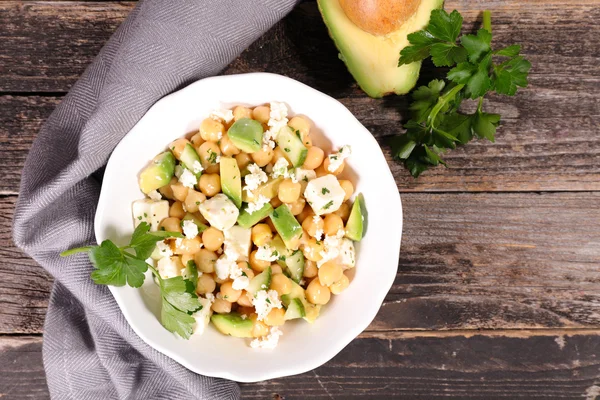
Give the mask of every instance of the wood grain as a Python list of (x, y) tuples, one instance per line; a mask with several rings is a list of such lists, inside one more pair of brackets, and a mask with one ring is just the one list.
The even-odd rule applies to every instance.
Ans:
[[(585, 193), (407, 194), (403, 194), (404, 230), (397, 278), (377, 317), (370, 327), (370, 331), (472, 329), (571, 328), (600, 326), (600, 253), (600, 192)], [(5, 304), (0, 310), (0, 333), (24, 333), (41, 332), (45, 307), (50, 288), (50, 280), (40, 267), (14, 248), (10, 240), (10, 220), (15, 197), (0, 197), (0, 238), (2, 242), (0, 253), (0, 302)]]
[[(280, 73), (301, 81), (340, 99), (381, 142), (401, 192), (496, 191), (600, 191), (600, 139), (596, 133), (600, 121), (600, 42), (594, 39), (600, 35), (600, 26), (594, 23), (600, 16), (600, 9), (595, 2), (584, 2), (576, 6), (570, 2), (553, 1), (542, 7), (535, 0), (516, 3), (496, 2), (484, 5), (494, 10), (494, 33), (499, 46), (517, 42), (523, 44), (524, 54), (534, 63), (529, 86), (514, 98), (490, 97), (485, 106), (504, 115), (496, 144), (478, 140), (445, 156), (451, 168), (439, 168), (428, 172), (415, 182), (400, 165), (391, 161), (387, 139), (401, 131), (401, 123), (407, 116), (407, 97), (390, 97), (378, 100), (367, 98), (356, 86), (342, 64), (313, 3), (303, 4), (246, 51), (225, 70), (226, 74), (262, 71)], [(17, 92), (51, 92), (59, 95), (70, 87), (134, 4), (109, 2), (8, 2), (0, 2), (0, 23), (7, 27), (1, 35), (0, 60), (0, 76), (0, 91)], [(11, 152), (10, 157), (2, 157), (9, 173), (0, 185), (0, 194), (17, 193), (18, 177), (29, 143), (59, 98), (5, 96), (0, 99), (0, 138), (6, 145), (0, 147), (1, 152)], [(484, 3), (455, 1), (446, 3), (448, 9), (456, 7), (463, 12), (470, 29)], [(433, 68), (429, 65), (423, 68), (422, 84), (432, 78)], [(560, 12), (560, 22), (551, 16)]]
[[(249, 384), (242, 384), (242, 398), (262, 400), (280, 397), (286, 400), (305, 399), (383, 399), (387, 398), (426, 399), (535, 399), (540, 398), (593, 400), (600, 392), (600, 335), (595, 331), (587, 334), (573, 334), (562, 332), (518, 338), (498, 334), (492, 337), (486, 335), (434, 337), (375, 337), (371, 335), (362, 335), (326, 364), (310, 372), (290, 377)], [(0, 397), (4, 399), (49, 399), (43, 376), (41, 352), (41, 337), (0, 337)]]

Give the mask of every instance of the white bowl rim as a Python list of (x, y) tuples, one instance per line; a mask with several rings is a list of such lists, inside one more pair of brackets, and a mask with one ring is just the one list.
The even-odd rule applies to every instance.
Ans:
[[(338, 337), (335, 345), (322, 352), (319, 359), (310, 359), (303, 363), (294, 364), (290, 363), (288, 368), (275, 371), (267, 371), (260, 373), (261, 368), (256, 368), (251, 377), (239, 375), (226, 370), (216, 371), (209, 366), (205, 368), (192, 364), (160, 343), (155, 342), (148, 337), (135, 319), (131, 309), (125, 304), (118, 287), (108, 286), (125, 318), (135, 333), (147, 344), (151, 347), (174, 360), (186, 368), (201, 375), (227, 379), (244, 383), (256, 382), (304, 373), (319, 367), (333, 358), (365, 330), (375, 318), (380, 309), (387, 294), (393, 285), (398, 268), (389, 270), (387, 276), (380, 276), (381, 280), (389, 283), (378, 294), (369, 300), (367, 310), (362, 314), (362, 318), (354, 324), (343, 337)], [(112, 155), (131, 138), (130, 133), (135, 130), (142, 120), (156, 108), (164, 103), (185, 95), (204, 83), (210, 81), (223, 81), (233, 79), (248, 79), (252, 78), (270, 80), (274, 85), (278, 81), (285, 81), (289, 84), (296, 85), (303, 89), (311, 92), (313, 96), (327, 102), (329, 107), (338, 107), (345, 117), (351, 119), (369, 135), (361, 135), (361, 140), (369, 140), (375, 143), (380, 152), (381, 157), (385, 160), (385, 156), (376, 140), (372, 135), (344, 105), (334, 98), (319, 91), (303, 83), (282, 75), (262, 72), (213, 76), (196, 81), (160, 99), (148, 109), (144, 115), (121, 140), (113, 150), (106, 165), (105, 176), (110, 176), (111, 170), (118, 167), (113, 160)], [(397, 205), (394, 211), (400, 215), (393, 229), (385, 234), (397, 236), (393, 253), (397, 254), (396, 265), (399, 258), (402, 232), (403, 216), (400, 192), (397, 197)], [(101, 190), (94, 221), (95, 225), (95, 235), (98, 243), (106, 239), (100, 230), (105, 209), (101, 207), (107, 191)], [(384, 177), (380, 177), (386, 184), (396, 186), (395, 180), (388, 166)], [(102, 188), (106, 181), (103, 179)]]

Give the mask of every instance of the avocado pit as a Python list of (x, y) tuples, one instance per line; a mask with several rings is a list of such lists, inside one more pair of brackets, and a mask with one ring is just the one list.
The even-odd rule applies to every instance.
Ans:
[(418, 10), (421, 0), (339, 0), (340, 5), (347, 17), (357, 26), (364, 31), (379, 36), (387, 35), (399, 29)]

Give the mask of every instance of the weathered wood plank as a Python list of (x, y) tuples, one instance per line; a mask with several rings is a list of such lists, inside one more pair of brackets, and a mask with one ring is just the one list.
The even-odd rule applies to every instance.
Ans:
[[(386, 337), (363, 335), (354, 341), (331, 361), (309, 373), (241, 386), (244, 399), (271, 399), (278, 395), (288, 400), (312, 398), (317, 399), (371, 399), (394, 398), (427, 399), (443, 398), (466, 399), (531, 399), (538, 398), (567, 399), (582, 398), (592, 400), (600, 394), (600, 359), (600, 331), (585, 334), (551, 333), (526, 337), (505, 336), (501, 333), (491, 337), (486, 335), (433, 337), (405, 337), (401, 335)], [(0, 337), (0, 397), (8, 399), (49, 398), (43, 372), (41, 353), (41, 337)]]
[[(398, 274), (394, 285), (377, 317), (370, 327), (370, 331), (417, 330), (600, 327), (600, 229), (600, 193), (595, 193), (494, 194), (403, 194), (404, 232)], [(0, 275), (0, 301), (5, 304), (0, 310), (0, 333), (41, 332), (44, 310), (50, 288), (50, 280), (40, 267), (14, 248), (10, 240), (11, 218), (15, 197), (0, 197)]]

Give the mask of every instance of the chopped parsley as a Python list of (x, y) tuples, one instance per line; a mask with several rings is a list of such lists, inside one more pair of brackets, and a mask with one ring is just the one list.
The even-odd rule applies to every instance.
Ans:
[(306, 175), (301, 179), (305, 182), (308, 182), (309, 181), (307, 176)]
[(208, 161), (212, 164), (216, 164), (217, 160), (218, 154), (210, 149), (209, 148), (207, 152), (209, 155)]
[(291, 150), (290, 149), (286, 147), (285, 149), (284, 147), (284, 151), (289, 153)]
[(333, 204), (333, 200), (330, 201), (321, 208), (326, 210), (330, 208)]
[(330, 193), (330, 190), (324, 187), (322, 188), (322, 192), (323, 196), (325, 194)]

